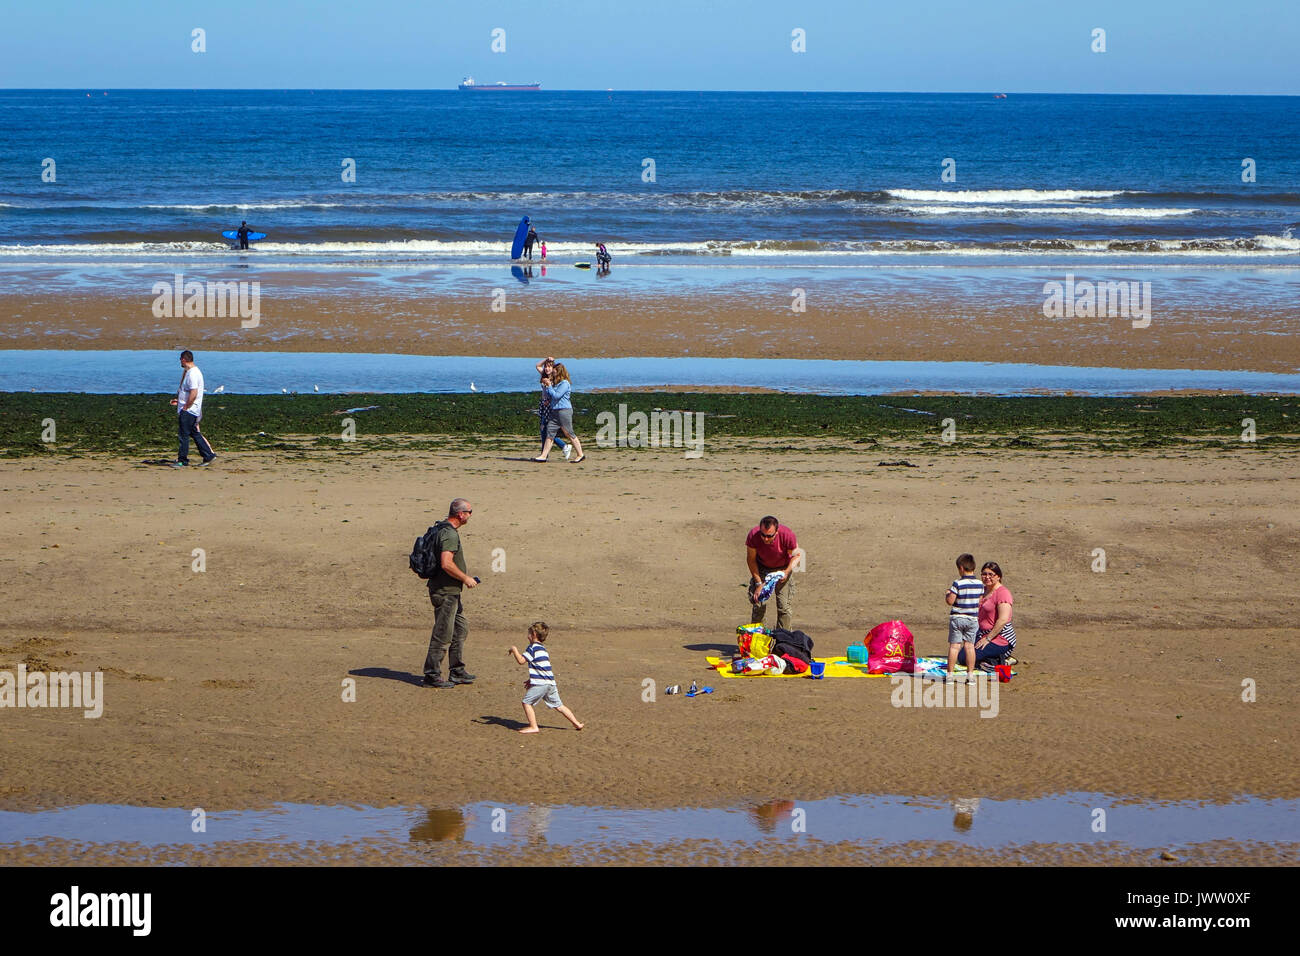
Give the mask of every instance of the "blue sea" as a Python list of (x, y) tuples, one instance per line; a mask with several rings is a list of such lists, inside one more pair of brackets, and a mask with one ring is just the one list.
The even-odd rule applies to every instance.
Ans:
[[(245, 220), (269, 237), (255, 247), (259, 264), (487, 263), (503, 261), (519, 217), (530, 214), (553, 259), (590, 258), (594, 241), (606, 241), (619, 264), (827, 263), (1078, 260), (1160, 262), (1291, 263), (1300, 255), (1300, 99), (1281, 97), (894, 94), (659, 92), (257, 91), (8, 90), (0, 99), (0, 262), (203, 261), (230, 255), (220, 232)], [(355, 182), (343, 181), (349, 159), (355, 164)]]
[[(45, 390), (60, 380), (37, 341), (93, 348), (100, 333), (95, 307), (64, 308), (57, 300), (137, 302), (145, 350), (185, 338), (184, 325), (164, 329), (150, 312), (154, 283), (194, 276), (259, 280), (276, 302), (301, 296), (322, 303), (346, 325), (349, 309), (383, 317), (417, 313), (425, 324), (446, 303), (482, 302), (506, 285), (526, 308), (571, 296), (618, 296), (629, 311), (671, 302), (702, 317), (726, 300), (764, 329), (772, 302), (787, 302), (796, 286), (853, 311), (932, 317), (1041, 314), (1044, 283), (1074, 274), (1149, 283), (1158, 289), (1161, 329), (1170, 318), (1192, 321), (1202, 369), (1145, 376), (1142, 367), (1175, 372), (1190, 360), (1155, 347), (1128, 370), (1104, 369), (1080, 381), (1010, 352), (1002, 392), (1072, 390), (1101, 394), (1181, 387), (1298, 391), (1289, 363), (1265, 365), (1269, 337), (1300, 334), (1295, 305), (1300, 267), (1300, 98), (1277, 97), (658, 92), (262, 91), (0, 90), (0, 290), (13, 304), (0, 326), (0, 379), (4, 388)], [(774, 387), (841, 393), (936, 387), (987, 391), (990, 379), (976, 370), (911, 362), (888, 367), (849, 362), (796, 370)], [(777, 374), (770, 368), (674, 364), (621, 347), (601, 354), (644, 360), (635, 373), (610, 367), (608, 388), (652, 376), (655, 384), (724, 384)], [(613, 273), (512, 264), (509, 243), (523, 215), (531, 216), (555, 267), (593, 258), (594, 242), (604, 241), (614, 256)], [(354, 355), (297, 376), (342, 391), (390, 382), (369, 356)], [(329, 353), (333, 335), (279, 319), (261, 329), (251, 347)], [(232, 352), (227, 373), (247, 391), (278, 391), (286, 385)], [(1068, 328), (1089, 337), (1076, 351), (1080, 366), (1129, 323)], [(118, 389), (150, 388), (146, 374), (117, 351), (122, 367), (100, 367)], [(220, 234), (244, 221), (268, 236), (247, 253), (234, 252)], [(868, 346), (845, 359), (898, 359)], [(461, 373), (449, 371), (434, 388), (464, 388)], [(474, 373), (510, 388), (495, 366)], [(432, 338), (396, 350), (439, 349)]]

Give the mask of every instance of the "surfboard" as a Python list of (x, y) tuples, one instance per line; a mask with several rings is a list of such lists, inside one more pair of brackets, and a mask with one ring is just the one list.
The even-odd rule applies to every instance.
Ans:
[(587, 269), (591, 268), (591, 263), (587, 262), (575, 262), (574, 265), (578, 268)]
[(530, 217), (524, 216), (521, 220), (514, 236), (511, 249), (511, 258), (516, 259), (520, 258), (530, 226)]
[[(238, 241), (238, 230), (226, 230), (220, 234), (229, 241)], [(260, 232), (254, 232), (250, 231), (247, 237), (250, 242), (257, 241), (267, 238), (267, 234)]]

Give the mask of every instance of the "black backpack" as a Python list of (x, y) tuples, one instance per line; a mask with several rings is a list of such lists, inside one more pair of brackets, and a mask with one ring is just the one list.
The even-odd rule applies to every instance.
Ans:
[(428, 580), (438, 573), (440, 566), (440, 550), (437, 544), (437, 539), (441, 530), (449, 524), (445, 521), (439, 521), (428, 529), (421, 537), (416, 539), (409, 558), (410, 569), (422, 579)]

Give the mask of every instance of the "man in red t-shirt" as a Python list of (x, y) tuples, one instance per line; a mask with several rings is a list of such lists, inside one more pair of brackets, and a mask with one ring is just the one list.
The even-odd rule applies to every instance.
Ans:
[(763, 622), (767, 604), (754, 604), (753, 599), (768, 573), (780, 570), (784, 575), (776, 590), (775, 597), (777, 604), (777, 628), (791, 630), (791, 605), (794, 583), (791, 577), (795, 566), (802, 554), (793, 531), (780, 523), (777, 518), (769, 515), (763, 518), (758, 526), (751, 529), (746, 538), (747, 562), (751, 580), (748, 593), (752, 604), (751, 623)]

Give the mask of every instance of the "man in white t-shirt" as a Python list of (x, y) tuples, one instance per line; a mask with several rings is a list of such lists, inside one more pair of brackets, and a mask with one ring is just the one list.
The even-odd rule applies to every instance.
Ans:
[(192, 436), (202, 457), (202, 466), (208, 466), (216, 456), (206, 438), (200, 433), (199, 424), (202, 414), (204, 383), (201, 371), (194, 363), (192, 351), (186, 350), (181, 353), (180, 360), (183, 370), (183, 374), (176, 398), (169, 403), (178, 408), (178, 430), (179, 438), (178, 459), (171, 467), (188, 467), (189, 442)]

